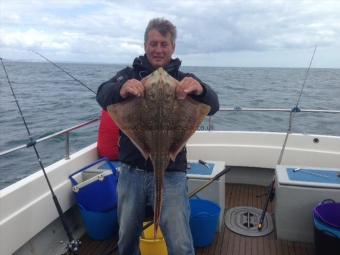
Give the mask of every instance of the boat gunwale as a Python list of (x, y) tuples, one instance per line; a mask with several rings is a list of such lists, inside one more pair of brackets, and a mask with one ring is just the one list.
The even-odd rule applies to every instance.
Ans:
[[(256, 132), (202, 131), (197, 131), (188, 142), (187, 146), (189, 159), (198, 159), (221, 160), (225, 161), (230, 166), (275, 168), (277, 163), (275, 160), (278, 156), (284, 135), (284, 133), (262, 132)], [(0, 191), (0, 203), (2, 208), (6, 205), (6, 214), (4, 210), (0, 210), (0, 222), (6, 231), (0, 233), (0, 235), (13, 236), (20, 234), (25, 235), (16, 243), (11, 245), (12, 249), (18, 248), (43, 229), (54, 220), (58, 217), (55, 209), (48, 216), (41, 210), (37, 208), (53, 207), (52, 200), (49, 196), (41, 197), (41, 188), (46, 193), (48, 188), (46, 184), (37, 187), (32, 181), (32, 177), (39, 179), (39, 183), (44, 183), (44, 178), (40, 170), (39, 172), (29, 176), (20, 181), (9, 186)], [(95, 142), (72, 155), (69, 160), (63, 159), (47, 167), (46, 169), (51, 180), (54, 188), (57, 188), (57, 195), (64, 211), (72, 207), (74, 203), (72, 196), (71, 184), (68, 180), (68, 176), (73, 172), (92, 162), (98, 158)], [(327, 144), (332, 147), (334, 151), (324, 151), (316, 150), (321, 144), (316, 145), (315, 151), (303, 151), (297, 152), (288, 144), (285, 153), (286, 160), (282, 164), (297, 164), (296, 160), (300, 160), (300, 166), (302, 163), (315, 162), (307, 165), (316, 165), (320, 164), (323, 166), (340, 168), (338, 159), (340, 155), (340, 137), (326, 137), (318, 136), (321, 142), (325, 141), (327, 148)], [(34, 232), (26, 232), (21, 229), (22, 224), (29, 216), (34, 214), (41, 222), (40, 226), (35, 226)], [(291, 141), (294, 145), (294, 140), (299, 140), (298, 144), (302, 145), (314, 146), (312, 141), (314, 137), (307, 135), (299, 135), (291, 134)], [(241, 140), (246, 146), (240, 147), (239, 144), (228, 144), (228, 137)], [(267, 140), (275, 140), (275, 146), (266, 146)], [(21, 195), (24, 194), (36, 194), (29, 202), (27, 197)], [(24, 207), (24, 214), (16, 214)], [(27, 206), (33, 201), (35, 206)], [(37, 222), (27, 222), (26, 224), (34, 224)], [(34, 226), (28, 226), (24, 229), (29, 229)], [(221, 144), (215, 144), (216, 139)], [(254, 143), (263, 146), (254, 146)], [(39, 189), (39, 192), (34, 192), (35, 189)], [(230, 145), (222, 147), (220, 145)], [(0, 236), (1, 239), (6, 236)]]
[[(292, 112), (299, 113), (315, 113), (336, 114), (340, 114), (340, 110), (326, 109), (307, 109), (295, 108), (291, 109), (287, 108), (243, 108), (238, 106), (233, 108), (222, 107), (218, 110), (221, 112), (284, 112), (288, 113)], [(68, 138), (71, 132), (82, 128), (94, 123), (98, 122), (101, 118), (97, 117), (73, 126), (43, 137), (38, 139), (34, 141), (34, 145), (45, 141), (50, 140), (63, 135), (66, 137), (65, 142), (65, 148), (66, 152), (65, 158), (67, 159), (69, 156), (69, 140)], [(18, 150), (32, 146), (32, 143), (25, 143), (27, 144), (22, 144), (6, 150), (0, 151), (0, 157), (9, 154)], [(206, 131), (212, 131), (212, 116), (208, 116), (208, 127)], [(262, 131), (265, 133), (282, 133), (280, 132)], [(337, 135), (325, 135), (332, 137), (337, 137)], [(319, 134), (311, 134), (309, 135), (320, 136)], [(244, 131), (247, 132), (258, 132), (256, 131)], [(227, 131), (230, 132), (240, 132), (238, 131)], [(213, 130), (216, 132), (219, 130)], [(220, 132), (224, 132), (222, 129)], [(197, 131), (202, 131), (201, 129)], [(299, 134), (298, 132), (294, 134)]]

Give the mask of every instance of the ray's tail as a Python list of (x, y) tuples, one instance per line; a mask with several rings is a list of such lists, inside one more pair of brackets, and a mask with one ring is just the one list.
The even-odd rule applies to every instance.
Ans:
[(162, 204), (163, 188), (163, 179), (161, 174), (156, 174), (155, 177), (155, 190), (154, 209), (154, 239), (156, 239), (158, 230), (159, 229), (161, 213)]

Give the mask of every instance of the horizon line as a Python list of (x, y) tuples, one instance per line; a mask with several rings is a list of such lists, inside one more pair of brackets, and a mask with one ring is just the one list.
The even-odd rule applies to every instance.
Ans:
[[(206, 68), (204, 67), (219, 68), (280, 68), (299, 69), (306, 69), (306, 66), (290, 66), (292, 67), (286, 66), (234, 66), (206, 65), (187, 65), (183, 64), (180, 66), (185, 67), (201, 67)], [(131, 63), (124, 63), (104, 62), (78, 61), (70, 60), (58, 60), (52, 62), (63, 64), (61, 63), (68, 64), (84, 64), (103, 65), (116, 65), (127, 66), (131, 66)], [(12, 59), (0, 57), (4, 60), (6, 60), (11, 62), (32, 63), (48, 63), (47, 61), (35, 59)], [(340, 69), (340, 67), (326, 67), (312, 66), (311, 69)]]

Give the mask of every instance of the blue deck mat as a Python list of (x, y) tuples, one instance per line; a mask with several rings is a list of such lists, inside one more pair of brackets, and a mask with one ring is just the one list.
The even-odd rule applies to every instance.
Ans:
[(211, 175), (212, 172), (215, 164), (211, 163), (207, 163), (207, 165), (205, 165), (198, 163), (188, 163), (187, 174), (205, 175)]
[(293, 170), (297, 168), (287, 168), (287, 171), (289, 179), (295, 181), (314, 182), (319, 183), (323, 183), (340, 184), (340, 177), (336, 175), (339, 174), (339, 171), (326, 170), (310, 169), (302, 168), (299, 170), (294, 172)]

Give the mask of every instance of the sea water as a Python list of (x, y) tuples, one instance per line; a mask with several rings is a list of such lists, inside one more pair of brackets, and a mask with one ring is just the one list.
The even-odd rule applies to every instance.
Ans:
[[(38, 139), (94, 118), (98, 117), (101, 110), (95, 99), (95, 94), (49, 63), (43, 63), (13, 62), (4, 60), (13, 88), (33, 138)], [(267, 108), (285, 108), (290, 109), (295, 106), (306, 74), (306, 68), (253, 68), (209, 67), (182, 67), (182, 71), (194, 73), (204, 82), (210, 85), (218, 94), (221, 107), (232, 108), (236, 107)], [(321, 69), (311, 68), (298, 106), (303, 109), (329, 109), (340, 110), (340, 69)], [(289, 113), (277, 112), (226, 112), (220, 111), (212, 118), (213, 130), (238, 130), (287, 132)], [(5, 74), (1, 68), (0, 75), (0, 152), (28, 142), (28, 136), (10, 90)], [(27, 176), (40, 168), (34, 152), (32, 148), (25, 148), (5, 156), (0, 156), (0, 189)], [(292, 132), (334, 135), (340, 135), (340, 114), (310, 113), (297, 113), (294, 118)], [(92, 90), (96, 91), (99, 85), (110, 78), (126, 65), (57, 63), (61, 67), (81, 81)], [(36, 145), (44, 166), (51, 164), (65, 155), (65, 137), (59, 137)], [(96, 141), (98, 123), (70, 134), (71, 153)], [(206, 122), (201, 125), (200, 130), (209, 129)]]

